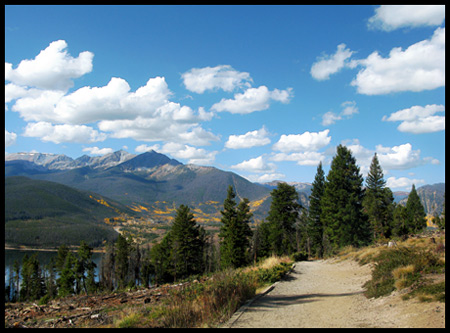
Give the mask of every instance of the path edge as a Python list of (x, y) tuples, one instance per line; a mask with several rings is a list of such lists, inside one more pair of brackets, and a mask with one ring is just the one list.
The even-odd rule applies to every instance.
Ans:
[[(233, 325), (253, 302), (272, 291), (275, 287), (281, 280), (280, 281), (276, 281), (276, 282), (269, 286), (261, 292), (256, 295), (252, 298), (244, 303), (225, 323), (219, 326), (219, 328), (231, 328)], [(293, 271), (296, 265), (296, 262), (294, 262), (289, 270), (282, 279), (283, 279)]]

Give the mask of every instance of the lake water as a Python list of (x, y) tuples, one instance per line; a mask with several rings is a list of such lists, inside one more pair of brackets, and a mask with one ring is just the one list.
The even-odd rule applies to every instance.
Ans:
[[(57, 251), (37, 251), (11, 250), (5, 250), (5, 285), (6, 287), (9, 283), (10, 270), (13, 270), (14, 261), (17, 260), (21, 266), (22, 260), (26, 253), (29, 257), (36, 253), (39, 261), (41, 268), (50, 263), (51, 259), (57, 256)], [(95, 272), (96, 276), (95, 280), (98, 282), (99, 269), (100, 267), (102, 253), (93, 253), (92, 258), (95, 263), (97, 267)]]

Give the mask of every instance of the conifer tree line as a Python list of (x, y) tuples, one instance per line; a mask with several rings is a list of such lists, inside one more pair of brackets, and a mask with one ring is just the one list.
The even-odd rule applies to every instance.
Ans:
[[(177, 281), (229, 268), (240, 268), (272, 255), (290, 255), (296, 260), (303, 260), (309, 257), (320, 258), (335, 254), (341, 248), (349, 245), (357, 247), (368, 245), (374, 242), (383, 242), (392, 237), (406, 237), (410, 234), (420, 232), (426, 227), (425, 212), (413, 184), (406, 207), (394, 203), (393, 193), (386, 185), (382, 169), (375, 152), (365, 183), (351, 151), (343, 145), (339, 145), (326, 177), (320, 162), (311, 189), (309, 209), (301, 206), (296, 188), (281, 181), (271, 192), (271, 203), (267, 218), (254, 228), (250, 227), (252, 216), (248, 198), (243, 198), (237, 203), (235, 189), (230, 184), (221, 212), (221, 226), (218, 236), (208, 232), (196, 221), (188, 205), (180, 205), (170, 229), (159, 243), (149, 248), (142, 248), (130, 238), (119, 235), (116, 241), (107, 244), (99, 268), (99, 277), (94, 276), (96, 266), (92, 259), (92, 248), (82, 241), (77, 253), (73, 253), (65, 246), (60, 246), (55, 260), (45, 267), (41, 267), (36, 256), (24, 256), (22, 264), (15, 262), (10, 274), (10, 283), (5, 289), (5, 299), (12, 301), (43, 300), (75, 294), (92, 294), (96, 293)], [(441, 227), (445, 228), (445, 203), (444, 214), (434, 219)]]

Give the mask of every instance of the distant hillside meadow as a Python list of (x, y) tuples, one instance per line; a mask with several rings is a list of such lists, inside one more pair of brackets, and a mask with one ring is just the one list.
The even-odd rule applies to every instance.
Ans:
[[(165, 224), (172, 221), (177, 207), (182, 204), (191, 208), (197, 221), (206, 224), (217, 225), (220, 221), (223, 205), (229, 184), (234, 187), (238, 199), (248, 198), (250, 208), (253, 214), (253, 223), (259, 223), (267, 217), (271, 202), (270, 194), (280, 181), (262, 184), (254, 183), (232, 172), (223, 171), (217, 168), (183, 164), (162, 154), (152, 151), (137, 155), (122, 150), (99, 157), (82, 156), (74, 160), (64, 155), (32, 153), (18, 153), (5, 155), (5, 240), (7, 244), (34, 246), (58, 246), (62, 243), (79, 244), (80, 240), (85, 240), (95, 246), (99, 246), (104, 242), (118, 236), (113, 227), (127, 220)], [(444, 201), (445, 184), (424, 185), (416, 190), (428, 215), (441, 214)], [(296, 188), (299, 195), (299, 204), (308, 209), (312, 183), (288, 183)], [(395, 201), (405, 205), (408, 196), (408, 192), (394, 192)]]

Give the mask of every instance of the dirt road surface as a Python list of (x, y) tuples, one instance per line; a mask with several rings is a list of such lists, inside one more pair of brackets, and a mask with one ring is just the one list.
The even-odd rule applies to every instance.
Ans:
[(369, 265), (361, 266), (353, 260), (338, 261), (333, 260), (324, 260), (297, 262), (292, 272), (283, 281), (277, 282), (271, 291), (253, 301), (249, 306), (241, 308), (223, 327), (240, 328), (352, 328), (375, 327), (383, 328), (414, 327), (445, 327), (445, 303), (421, 303), (416, 299), (402, 301), (400, 292), (394, 292), (392, 295), (375, 299), (367, 299), (363, 294), (363, 284), (371, 278), (371, 269)]

